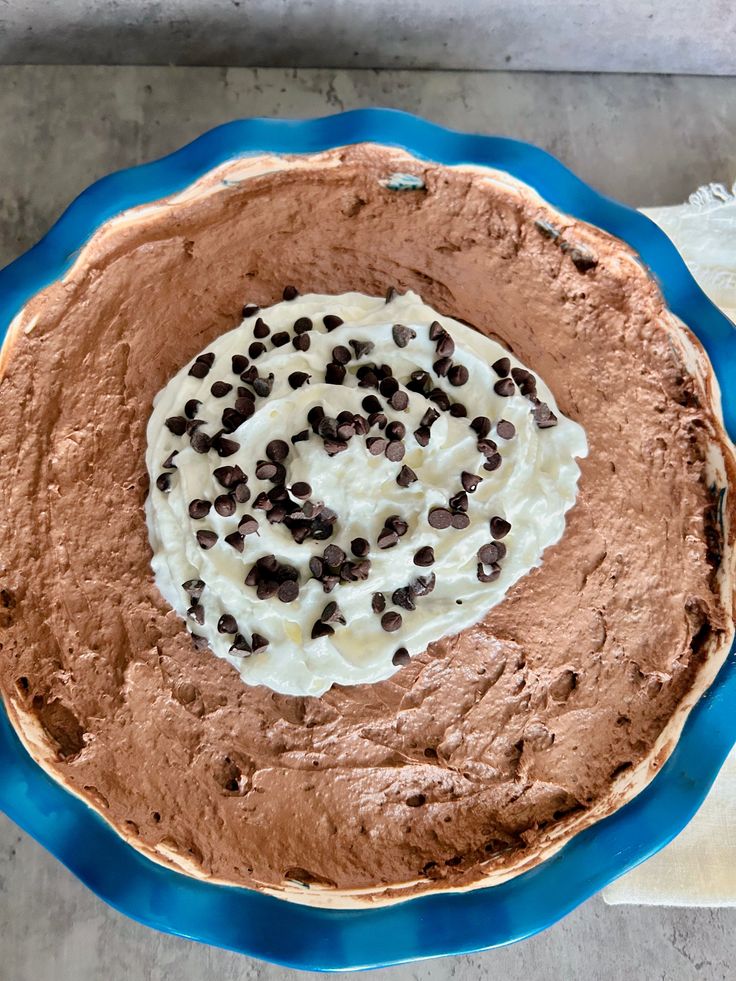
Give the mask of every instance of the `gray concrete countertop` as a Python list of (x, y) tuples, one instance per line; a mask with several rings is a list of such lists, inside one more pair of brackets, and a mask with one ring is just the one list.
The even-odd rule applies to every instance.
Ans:
[[(394, 105), (461, 129), (509, 134), (535, 142), (554, 152), (597, 187), (634, 205), (676, 203), (702, 182), (736, 179), (736, 78), (302, 70), (32, 67), (0, 67), (0, 266), (36, 241), (71, 198), (104, 173), (167, 153), (216, 123), (247, 115), (309, 116), (367, 105)], [(295, 975), (239, 956), (153, 933), (107, 908), (8, 820), (0, 817), (0, 977), (13, 981), (162, 981), (277, 979)], [(375, 972), (371, 979), (429, 979), (502, 977), (507, 981), (650, 981), (718, 981), (732, 977), (736, 953), (736, 911), (607, 907), (596, 897), (546, 933), (508, 949)]]

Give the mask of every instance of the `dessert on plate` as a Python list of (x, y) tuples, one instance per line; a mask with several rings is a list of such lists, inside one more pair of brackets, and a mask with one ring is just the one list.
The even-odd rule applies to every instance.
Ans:
[(64, 277), (31, 299), (14, 321), (0, 357), (0, 689), (11, 720), (33, 758), (147, 856), (194, 876), (256, 888), (294, 901), (326, 906), (379, 905), (425, 893), (492, 885), (533, 866), (642, 790), (672, 750), (688, 711), (715, 676), (733, 638), (734, 455), (721, 423), (715, 376), (698, 341), (666, 308), (657, 287), (627, 246), (600, 230), (563, 215), (509, 175), (475, 166), (441, 166), (385, 146), (365, 144), (307, 156), (250, 156), (218, 167), (178, 195), (124, 213), (100, 227)]

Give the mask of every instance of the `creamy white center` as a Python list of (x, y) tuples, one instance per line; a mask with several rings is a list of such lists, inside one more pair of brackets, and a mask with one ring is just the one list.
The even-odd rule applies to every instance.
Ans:
[[(165, 599), (186, 620), (201, 646), (230, 661), (249, 685), (264, 684), (281, 693), (320, 695), (333, 684), (371, 683), (387, 677), (433, 641), (477, 623), (564, 533), (565, 513), (575, 502), (579, 469), (575, 460), (588, 452), (582, 427), (561, 415), (547, 386), (496, 342), (427, 306), (413, 292), (386, 300), (352, 293), (338, 296), (307, 295), (256, 312), (208, 346), (201, 361), (188, 363), (156, 397), (148, 428), (147, 464), (152, 486), (146, 505), (156, 583)], [(376, 398), (385, 417), (369, 420)]]

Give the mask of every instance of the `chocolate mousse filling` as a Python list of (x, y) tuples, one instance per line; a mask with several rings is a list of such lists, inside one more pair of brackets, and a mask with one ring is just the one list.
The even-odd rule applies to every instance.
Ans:
[[(361, 146), (293, 160), (258, 157), (228, 165), (183, 194), (116, 219), (94, 236), (66, 276), (31, 300), (12, 327), (0, 364), (0, 688), (13, 723), (38, 761), (146, 854), (193, 874), (263, 889), (305, 902), (383, 902), (423, 892), (488, 884), (528, 867), (642, 788), (671, 750), (685, 715), (724, 659), (733, 629), (733, 456), (718, 419), (712, 373), (695, 339), (667, 312), (658, 289), (624, 245), (598, 230), (558, 214), (525, 188), (476, 168), (445, 168), (381, 146)], [(154, 396), (187, 364), (192, 378), (234, 386), (216, 396), (231, 413), (217, 435), (195, 425), (199, 406), (187, 404), (167, 420), (170, 432), (217, 462), (218, 495), (190, 499), (196, 515), (208, 504), (206, 521), (243, 515), (224, 544), (202, 521), (200, 548), (209, 554), (226, 547), (243, 560), (260, 524), (285, 499), (259, 498), (235, 470), (238, 418), (269, 393), (269, 379), (212, 372), (206, 348), (257, 310), (314, 293), (396, 297), (412, 290), (438, 312), (494, 338), (529, 370), (493, 363), (495, 395), (533, 394), (534, 377), (547, 381), (561, 413), (584, 427), (589, 447), (563, 536), (481, 621), (414, 654), (401, 639), (401, 622), (415, 615), (406, 583), (433, 576), (434, 552), (416, 541), (396, 591), (371, 593), (369, 613), (396, 642), (390, 677), (371, 684), (335, 685), (318, 697), (281, 694), (264, 685), (251, 685), (196, 636), (206, 582), (181, 580), (191, 613), (186, 624), (163, 599), (154, 581), (144, 507), (149, 492), (167, 495), (176, 480), (178, 458), (172, 451), (151, 485), (146, 470), (146, 429)], [(391, 446), (432, 447), (435, 419), (457, 401), (484, 452), (482, 466), (453, 475), (453, 501), (428, 513), (429, 526), (446, 535), (467, 519), (467, 506), (519, 438), (513, 422), (479, 416), (463, 395), (470, 382), (454, 363), (450, 340), (438, 332), (432, 382), (440, 391), (414, 430), (397, 435), (392, 398), (428, 384), (422, 375), (395, 389), (372, 368), (359, 414), (371, 428), (346, 439), (315, 416), (299, 429), (274, 432), (255, 465), (274, 486), (291, 453), (319, 438), (328, 454), (357, 439), (396, 470), (396, 493), (414, 493), (416, 469)], [(314, 542), (312, 576), (323, 581), (349, 562), (354, 570), (405, 538), (387, 518), (376, 541)], [(282, 336), (264, 318), (237, 375), (274, 349), (306, 357), (316, 342), (306, 323)], [(490, 513), (487, 539), (472, 562), (478, 576), (492, 577), (515, 533), (501, 513)], [(263, 601), (289, 607), (294, 587), (270, 563), (253, 564), (253, 588), (284, 593)], [(225, 618), (217, 628), (248, 661), (269, 656), (268, 639), (258, 628), (235, 634)], [(325, 596), (310, 630), (325, 638), (344, 629), (339, 589)], [(338, 340), (322, 370), (336, 386), (361, 352)], [(413, 327), (396, 321), (391, 342), (396, 352), (411, 351)], [(533, 408), (536, 427), (554, 429), (556, 413), (543, 403)], [(296, 366), (287, 379), (295, 394), (315, 384)], [(304, 480), (288, 497), (304, 512), (312, 488)], [(416, 175), (410, 189), (394, 190), (386, 179), (396, 172)], [(323, 326), (339, 337), (340, 315)]]

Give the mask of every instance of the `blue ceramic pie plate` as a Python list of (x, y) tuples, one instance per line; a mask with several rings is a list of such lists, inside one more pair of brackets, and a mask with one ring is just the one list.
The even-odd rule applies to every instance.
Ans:
[[(377, 967), (424, 958), (482, 950), (521, 940), (553, 924), (600, 889), (660, 849), (683, 829), (700, 805), (736, 739), (736, 651), (732, 651), (715, 682), (692, 711), (674, 753), (651, 784), (627, 806), (573, 838), (556, 856), (509, 882), (470, 893), (417, 898), (392, 907), (363, 911), (328, 911), (294, 905), (241, 888), (206, 883), (156, 865), (126, 844), (95, 812), (48, 777), (23, 749), (4, 712), (0, 711), (0, 807), (99, 896), (121, 912), (153, 928), (297, 968), (324, 971)], [(364, 141), (381, 142), (443, 164), (474, 163), (500, 168), (528, 184), (559, 209), (602, 228), (630, 244), (659, 283), (670, 308), (695, 331), (710, 356), (724, 394), (726, 427), (736, 439), (736, 330), (699, 289), (667, 236), (646, 217), (595, 192), (545, 151), (514, 140), (454, 132), (398, 111), (371, 108), (307, 121), (248, 119), (223, 125), (162, 160), (114, 174), (92, 185), (75, 201), (38, 245), (0, 272), (0, 342), (15, 314), (33, 294), (62, 275), (97, 227), (119, 211), (178, 192), (222, 161), (260, 151), (302, 153)]]

